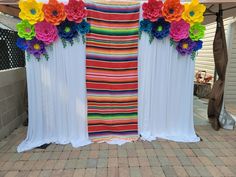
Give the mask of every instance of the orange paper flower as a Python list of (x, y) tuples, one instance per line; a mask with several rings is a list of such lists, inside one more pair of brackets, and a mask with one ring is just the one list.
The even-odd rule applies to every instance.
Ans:
[(62, 3), (60, 3), (56, 0), (49, 0), (49, 3), (44, 5), (43, 7), (43, 11), (45, 16), (45, 20), (50, 23), (54, 25), (58, 25), (63, 21), (66, 19), (66, 14), (64, 8), (64, 4)]
[(182, 13), (184, 12), (184, 7), (185, 6), (181, 5), (180, 0), (166, 0), (164, 3), (163, 7), (162, 14), (166, 21), (170, 22), (177, 21), (181, 20)]

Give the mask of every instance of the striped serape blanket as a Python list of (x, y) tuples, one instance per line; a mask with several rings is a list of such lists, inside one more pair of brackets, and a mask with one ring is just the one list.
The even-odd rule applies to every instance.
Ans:
[(87, 3), (88, 17), (88, 21), (91, 25), (91, 30), (87, 37), (87, 41), (86, 48), (87, 52), (86, 59), (86, 77), (88, 108), (88, 130), (91, 140), (95, 142), (101, 142), (115, 140), (125, 140), (132, 141), (138, 139), (137, 107), (138, 75), (137, 69), (138, 37), (139, 15), (139, 4), (129, 2), (117, 4), (110, 1), (108, 5), (104, 0), (102, 3)]

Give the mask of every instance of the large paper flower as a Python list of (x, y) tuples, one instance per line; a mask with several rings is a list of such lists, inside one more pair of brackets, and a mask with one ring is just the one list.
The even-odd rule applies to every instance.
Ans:
[(33, 40), (27, 41), (28, 46), (27, 51), (29, 53), (33, 55), (38, 59), (42, 56), (40, 55), (45, 55), (46, 53), (45, 44), (41, 41), (40, 41), (35, 38)]
[(181, 40), (181, 39), (185, 39), (189, 37), (189, 31), (190, 25), (187, 23), (182, 19), (179, 21), (174, 21), (171, 23), (170, 32), (170, 36), (173, 40), (177, 42)]
[(45, 21), (41, 22), (40, 22), (35, 25), (36, 37), (37, 39), (42, 41), (47, 45), (48, 45), (57, 40), (58, 37), (57, 30), (56, 26), (53, 25)]
[(179, 21), (181, 18), (182, 14), (184, 10), (184, 6), (181, 4), (179, 0), (166, 0), (163, 5), (162, 14), (166, 21), (170, 22), (175, 21)]
[(79, 33), (83, 35), (89, 33), (90, 29), (90, 24), (85, 21), (84, 19), (82, 22), (78, 24), (78, 31), (81, 32)]
[(205, 34), (205, 30), (206, 30), (205, 26), (204, 26), (199, 23), (197, 23), (193, 25), (190, 29), (190, 38), (194, 41), (198, 41), (198, 40), (203, 38)]
[(45, 15), (45, 20), (50, 23), (54, 25), (58, 25), (63, 21), (66, 19), (66, 14), (64, 8), (64, 4), (62, 3), (60, 3), (56, 0), (49, 0), (49, 3), (48, 4), (44, 4), (43, 6), (43, 10)]
[(185, 56), (183, 55), (187, 55), (192, 54), (192, 53), (194, 50), (196, 46), (196, 42), (193, 41), (189, 38), (185, 39), (184, 39), (180, 41), (176, 47), (177, 51), (182, 55)]
[(26, 40), (30, 40), (34, 38), (35, 34), (35, 30), (34, 26), (30, 24), (27, 20), (22, 20), (21, 22), (16, 25), (17, 30), (18, 32), (18, 36), (22, 38), (25, 38)]
[(149, 33), (152, 31), (152, 23), (148, 20), (142, 20), (140, 23), (140, 31), (143, 31)]
[(26, 40), (22, 38), (18, 38), (16, 43), (17, 47), (24, 51), (28, 48), (28, 45)]
[(19, 17), (23, 20), (28, 20), (28, 22), (32, 25), (38, 22), (43, 21), (44, 17), (44, 15), (42, 11), (42, 8), (43, 4), (41, 3), (36, 2), (36, 0), (20, 0), (19, 5), (20, 10)]
[(77, 25), (75, 22), (71, 22), (67, 20), (63, 22), (58, 26), (59, 36), (63, 39), (61, 40), (65, 40), (69, 42), (73, 42), (73, 38), (78, 36)]
[(200, 40), (195, 42), (195, 46), (193, 50), (194, 51), (196, 52), (197, 51), (201, 49), (202, 49), (203, 45), (203, 41)]
[(148, 0), (148, 2), (143, 4), (142, 8), (143, 10), (143, 18), (146, 19), (151, 20), (149, 21), (155, 22), (158, 18), (162, 16), (162, 14), (161, 10), (163, 5), (162, 1), (152, 0)]
[(81, 23), (83, 19), (87, 16), (87, 11), (85, 9), (85, 5), (83, 1), (81, 0), (69, 0), (69, 2), (65, 7), (65, 11), (67, 15), (67, 19), (70, 21), (73, 21), (77, 23)]
[(199, 0), (191, 0), (193, 1), (189, 4), (185, 4), (184, 7), (185, 5), (185, 10), (182, 15), (182, 18), (192, 26), (195, 23), (199, 23), (203, 22), (204, 18), (204, 16), (203, 15), (206, 9), (206, 6), (202, 4), (199, 4)]
[(158, 39), (163, 39), (163, 38), (168, 36), (169, 34), (170, 27), (170, 23), (165, 21), (164, 18), (159, 18), (158, 21), (157, 21), (154, 23), (153, 24), (152, 32), (153, 36), (157, 38)]

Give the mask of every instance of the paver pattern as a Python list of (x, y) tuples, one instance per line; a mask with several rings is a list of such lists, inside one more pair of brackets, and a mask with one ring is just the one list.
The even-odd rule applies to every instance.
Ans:
[(61, 177), (179, 177), (186, 177), (190, 176), (197, 177), (221, 177), (225, 176), (230, 177), (236, 177), (236, 131), (221, 130), (217, 132), (210, 127), (206, 118), (206, 110), (207, 104), (195, 98), (194, 103), (194, 112), (196, 132), (203, 140), (198, 143), (179, 143), (163, 140), (158, 140), (150, 142), (140, 141), (125, 144), (121, 146), (115, 145), (109, 145), (105, 143), (99, 144), (93, 144), (80, 148), (74, 148), (70, 145), (58, 145), (52, 144), (45, 149), (36, 149), (23, 153), (16, 153), (16, 146), (26, 137), (26, 128), (22, 127), (18, 128), (9, 136), (0, 142), (0, 177)]

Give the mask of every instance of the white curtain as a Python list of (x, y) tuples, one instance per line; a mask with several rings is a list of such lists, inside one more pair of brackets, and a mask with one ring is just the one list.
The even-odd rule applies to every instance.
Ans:
[(25, 140), (18, 146), (18, 152), (29, 150), (47, 143), (66, 144), (70, 143), (75, 147), (86, 145), (91, 143), (88, 137), (87, 122), (87, 102), (86, 97), (85, 74), (86, 67), (85, 66), (85, 46), (80, 40), (80, 44), (75, 43), (74, 45), (63, 48), (62, 42), (60, 40), (54, 44), (52, 50), (48, 50), (49, 60), (47, 61), (43, 58), (38, 62), (32, 55), (29, 62), (28, 60), (26, 64), (27, 72), (29, 111), (29, 122), (27, 136)]
[(163, 40), (154, 39), (152, 44), (149, 43), (149, 36), (143, 33), (141, 40), (139, 42), (139, 59), (138, 57), (139, 65), (139, 103), (138, 101), (139, 132), (144, 140), (155, 140), (157, 137), (180, 142), (195, 142), (199, 141), (199, 137), (197, 137), (194, 130), (193, 117), (193, 89), (194, 67), (194, 62), (190, 56), (180, 56), (174, 46), (170, 46), (170, 41), (168, 37)]
[[(75, 147), (86, 145), (91, 143), (88, 137), (87, 122), (87, 103), (86, 94), (85, 71), (86, 53), (84, 44), (76, 44), (63, 48), (62, 43), (59, 41), (53, 45), (52, 51), (48, 51), (49, 55), (49, 60), (42, 59), (39, 63), (33, 56), (26, 64), (28, 88), (29, 112), (29, 125), (26, 139), (18, 146), (18, 152), (29, 150), (47, 143), (67, 144), (70, 143)], [(197, 142), (201, 139), (195, 135), (193, 119), (193, 91), (194, 63), (189, 56), (184, 57), (178, 54), (174, 46), (170, 46), (169, 38), (162, 40), (154, 40), (152, 44), (149, 43), (149, 38), (147, 34), (143, 33), (141, 40), (139, 41), (138, 66), (139, 80), (138, 101), (138, 115), (139, 133), (142, 137), (142, 139), (150, 141), (159, 138), (182, 142)], [(114, 142), (110, 143), (120, 144), (124, 142)], [(139, 13), (141, 19), (142, 12)]]

